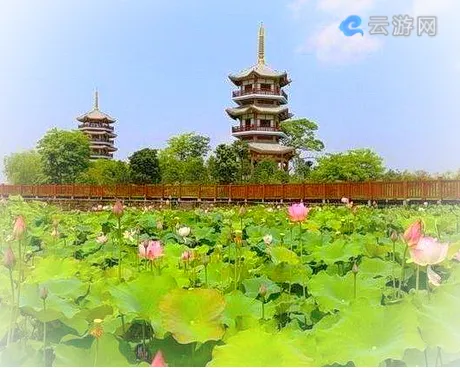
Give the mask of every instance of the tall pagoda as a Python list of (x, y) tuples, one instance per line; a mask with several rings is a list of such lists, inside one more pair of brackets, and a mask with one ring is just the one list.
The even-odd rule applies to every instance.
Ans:
[(252, 165), (264, 159), (274, 160), (283, 170), (288, 170), (289, 162), (294, 154), (294, 148), (280, 144), (280, 139), (286, 137), (285, 133), (281, 131), (280, 126), (281, 122), (293, 116), (289, 111), (287, 104), (288, 96), (282, 88), (286, 86), (291, 82), (288, 77), (286, 72), (278, 72), (267, 66), (265, 60), (265, 31), (262, 24), (259, 29), (258, 44), (258, 60), (256, 65), (237, 74), (233, 74), (228, 77), (238, 88), (233, 94), (233, 100), (238, 106), (226, 109), (229, 116), (239, 123), (231, 128), (233, 136), (248, 143)]
[(91, 154), (91, 159), (113, 159), (113, 152), (117, 151), (114, 145), (114, 139), (117, 135), (114, 132), (113, 124), (116, 120), (99, 110), (98, 91), (95, 92), (94, 108), (89, 112), (76, 118), (82, 124), (79, 124), (78, 129), (88, 136), (90, 140)]

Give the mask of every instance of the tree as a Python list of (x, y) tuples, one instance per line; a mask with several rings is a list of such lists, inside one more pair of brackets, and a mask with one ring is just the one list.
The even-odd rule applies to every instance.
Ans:
[(103, 185), (128, 184), (131, 182), (129, 165), (122, 161), (101, 159), (90, 163), (88, 170), (81, 174), (77, 181), (82, 184)]
[(159, 161), (157, 153), (157, 150), (153, 149), (146, 148), (137, 151), (132, 154), (129, 158), (129, 167), (131, 172), (131, 176), (134, 183), (139, 184), (157, 184), (161, 182), (161, 174)]
[(12, 154), (4, 158), (4, 172), (10, 184), (19, 185), (21, 184), (26, 185), (31, 185), (44, 184), (46, 180), (42, 164), (41, 157), (35, 150), (26, 151)]
[(318, 129), (318, 125), (316, 123), (305, 118), (300, 119), (283, 121), (280, 125), (281, 130), (285, 133), (287, 137), (282, 139), (282, 144), (293, 147), (296, 149), (295, 155), (292, 161), (295, 175), (298, 179), (303, 180), (308, 177), (314, 156), (312, 153), (320, 152), (324, 149), (324, 145), (322, 141), (316, 138), (316, 133)]
[(361, 181), (376, 180), (381, 178), (384, 172), (383, 159), (370, 149), (356, 149), (347, 151), (342, 153), (328, 154), (318, 159), (317, 165), (313, 170), (311, 174), (311, 179), (317, 181), (323, 182), (346, 181)]
[(249, 179), (251, 174), (250, 153), (248, 143), (244, 141), (240, 140), (235, 140), (231, 145), (232, 149), (235, 153), (239, 165), (237, 177), (239, 182), (243, 183), (245, 180)]
[(61, 184), (74, 183), (81, 174), (88, 169), (90, 161), (90, 143), (88, 137), (83, 133), (79, 131), (67, 131), (54, 128), (47, 132), (44, 136), (38, 143), (37, 148), (42, 160), (43, 170), (49, 182), (55, 184)]
[(207, 168), (205, 164), (205, 157), (210, 150), (209, 141), (211, 140), (207, 137), (198, 135), (195, 133), (186, 133), (170, 138), (167, 147), (159, 152), (160, 169), (162, 174), (162, 182), (167, 183), (205, 183), (209, 181), (209, 177)]
[(289, 175), (286, 171), (279, 169), (277, 163), (272, 160), (263, 160), (255, 164), (253, 174), (251, 180), (252, 183), (261, 184), (272, 184), (287, 183), (289, 180)]
[(240, 166), (237, 155), (234, 148), (231, 145), (221, 144), (216, 147), (213, 155), (208, 161), (208, 165), (210, 173), (215, 182), (222, 184), (226, 184), (235, 183), (239, 179), (238, 175), (240, 172)]

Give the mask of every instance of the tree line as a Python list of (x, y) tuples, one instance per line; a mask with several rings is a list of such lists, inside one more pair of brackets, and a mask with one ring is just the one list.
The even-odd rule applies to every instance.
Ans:
[(99, 159), (94, 161), (90, 160), (90, 143), (88, 138), (83, 132), (62, 130), (55, 128), (48, 131), (37, 143), (35, 149), (23, 152), (14, 153), (4, 158), (4, 171), (9, 184), (85, 184), (102, 185), (125, 184), (178, 184), (192, 183), (199, 184), (277, 183), (324, 182), (384, 180), (419, 180), (436, 179), (440, 177), (447, 179), (460, 179), (460, 172), (433, 175), (425, 171), (400, 171), (385, 168), (382, 157), (370, 149), (363, 148), (337, 153), (324, 153), (324, 143), (316, 138), (317, 124), (307, 119), (285, 121), (281, 126), (286, 136), (282, 143), (296, 148), (296, 154), (293, 158), (289, 172), (279, 169), (275, 162), (268, 160), (260, 161), (252, 168), (247, 143), (237, 140), (229, 144), (220, 144), (211, 151), (210, 138), (193, 132), (181, 134), (169, 139), (164, 149), (143, 148), (131, 154), (126, 161)]

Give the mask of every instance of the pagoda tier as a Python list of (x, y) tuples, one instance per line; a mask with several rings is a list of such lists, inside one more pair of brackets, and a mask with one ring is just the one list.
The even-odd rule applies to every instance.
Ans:
[(280, 127), (281, 122), (292, 117), (287, 105), (288, 101), (288, 96), (282, 88), (286, 86), (291, 82), (288, 77), (286, 72), (279, 72), (272, 69), (265, 64), (265, 33), (262, 25), (259, 31), (258, 61), (256, 65), (237, 74), (230, 75), (229, 78), (239, 89), (233, 92), (233, 100), (237, 106), (226, 109), (227, 114), (239, 123), (231, 128), (233, 136), (241, 140), (247, 141), (251, 154), (251, 160), (254, 164), (263, 159), (273, 159), (287, 170), (288, 164), (294, 153), (294, 148), (281, 145), (280, 139), (287, 137)]
[(114, 140), (117, 136), (114, 132), (114, 128), (112, 125), (116, 120), (99, 110), (98, 101), (98, 93), (96, 90), (95, 97), (95, 102), (93, 110), (76, 118), (82, 124), (79, 124), (78, 129), (88, 136), (90, 140), (91, 155), (91, 159), (113, 159), (113, 152), (117, 151), (114, 145)]

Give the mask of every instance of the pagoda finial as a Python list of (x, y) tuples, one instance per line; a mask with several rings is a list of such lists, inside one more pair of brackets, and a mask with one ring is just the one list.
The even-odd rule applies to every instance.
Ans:
[(99, 108), (99, 102), (98, 91), (96, 88), (95, 93), (94, 108), (94, 109), (98, 110)]
[(262, 22), (259, 29), (258, 46), (258, 64), (265, 64), (265, 32), (264, 27)]

